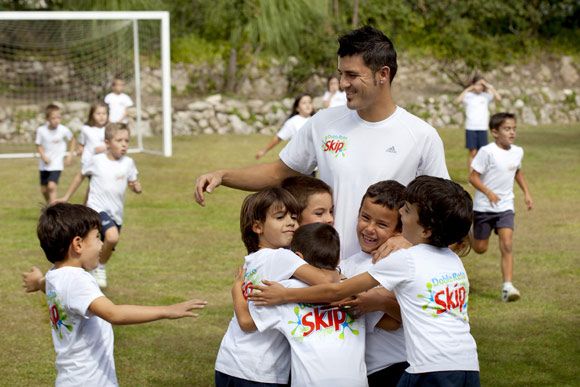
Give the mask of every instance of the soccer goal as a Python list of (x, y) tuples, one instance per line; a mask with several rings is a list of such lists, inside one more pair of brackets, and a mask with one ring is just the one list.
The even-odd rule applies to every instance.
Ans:
[(112, 81), (118, 77), (125, 82), (124, 92), (130, 96), (135, 106), (128, 109), (129, 123), (132, 131), (131, 152), (146, 152), (168, 156), (172, 156), (172, 137), (169, 18), (169, 12), (0, 12), (0, 158), (31, 157), (35, 155), (35, 129), (45, 123), (44, 110), (48, 104), (55, 103), (62, 107), (62, 123), (76, 133), (87, 120), (90, 105), (103, 99), (111, 90)]

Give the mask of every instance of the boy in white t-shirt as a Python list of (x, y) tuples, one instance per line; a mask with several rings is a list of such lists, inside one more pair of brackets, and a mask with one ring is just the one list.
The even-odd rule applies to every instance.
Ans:
[(472, 170), (469, 181), (476, 189), (474, 201), (474, 216), (473, 237), (471, 241), (471, 246), (476, 253), (481, 254), (487, 251), (490, 236), (493, 229), (498, 235), (501, 258), (501, 266), (503, 279), (502, 294), (502, 301), (517, 301), (520, 297), (520, 291), (512, 285), (513, 267), (513, 259), (512, 245), (514, 226), (514, 200), (513, 185), (514, 179), (523, 191), (525, 203), (529, 211), (533, 206), (533, 201), (521, 168), (521, 162), (523, 158), (523, 149), (513, 144), (516, 136), (516, 120), (513, 114), (502, 112), (493, 115), (490, 120), (489, 127), (495, 142), (487, 145), (480, 150), (472, 162)]
[(118, 78), (115, 78), (112, 83), (112, 92), (106, 95), (104, 99), (104, 102), (109, 105), (109, 121), (113, 123), (119, 122), (124, 123), (128, 123), (127, 108), (133, 106), (133, 101), (128, 95), (123, 92), (125, 84), (123, 80)]
[[(40, 156), (39, 165), (41, 192), (47, 204), (53, 202), (57, 197), (57, 189), (60, 175), (65, 165), (70, 165), (76, 144), (72, 132), (66, 127), (61, 124), (61, 109), (56, 105), (51, 104), (46, 107), (45, 113), (47, 122), (46, 124), (37, 128), (35, 143)], [(67, 143), (69, 141), (69, 153), (67, 157), (66, 155)], [(67, 161), (63, 161), (65, 156)]]
[[(101, 218), (101, 231), (104, 242), (98, 267), (92, 272), (101, 288), (107, 287), (107, 281), (105, 265), (110, 258), (119, 240), (120, 230), (122, 226), (125, 194), (127, 186), (135, 193), (140, 194), (142, 190), (140, 183), (137, 179), (138, 172), (133, 159), (126, 155), (130, 138), (130, 132), (127, 125), (118, 123), (108, 123), (105, 129), (105, 143), (107, 147), (107, 152), (94, 155), (89, 162), (83, 165), (81, 172), (83, 176), (90, 176), (89, 192), (87, 206), (97, 211)], [(80, 181), (75, 180), (64, 197), (60, 201), (68, 201), (80, 184)]]
[(303, 225), (313, 223), (325, 223), (330, 225), (334, 225), (334, 207), (332, 193), (332, 189), (326, 183), (321, 180), (310, 176), (301, 175), (297, 176), (292, 176), (285, 179), (281, 182), (281, 187), (291, 193), (298, 203), (299, 207), (298, 224)]
[(404, 386), (436, 385), (445, 386), (479, 386), (479, 366), (475, 340), (471, 336), (467, 310), (468, 304), (469, 282), (461, 260), (448, 246), (461, 241), (468, 233), (472, 220), (472, 199), (460, 185), (449, 180), (428, 176), (420, 176), (411, 182), (405, 191), (405, 204), (400, 210), (403, 236), (414, 245), (410, 248), (396, 251), (373, 266), (369, 271), (337, 284), (326, 284), (303, 289), (287, 289), (273, 282), (263, 280), (264, 286), (254, 286), (255, 291), (248, 298), (257, 305), (272, 305), (288, 302), (322, 302), (337, 301), (380, 285), (394, 292), (400, 307), (405, 336), (407, 359), (410, 365), (401, 378), (399, 385)]
[(70, 386), (118, 386), (115, 368), (112, 324), (124, 325), (141, 323), (164, 319), (175, 319), (185, 317), (198, 317), (190, 310), (203, 308), (207, 302), (198, 300), (190, 300), (179, 304), (158, 306), (116, 305), (102, 293), (94, 278), (84, 270), (93, 270), (98, 264), (102, 242), (99, 237), (100, 221), (99, 215), (94, 210), (79, 204), (59, 203), (44, 209), (38, 223), (37, 234), (42, 248), (48, 260), (54, 264), (44, 278), (38, 268), (34, 268), (29, 272), (24, 274), (24, 284), (27, 292), (42, 290), (46, 293), (53, 342), (56, 354), (57, 375), (55, 385), (59, 387)]
[[(344, 310), (339, 308), (329, 308), (322, 305), (298, 303), (266, 308), (256, 307), (252, 303), (248, 304), (243, 295), (242, 288), (243, 276), (238, 275), (232, 289), (232, 294), (237, 320), (244, 332), (252, 332), (257, 330), (261, 332), (276, 331), (281, 333), (291, 346), (291, 385), (296, 386), (325, 387), (329, 386), (340, 387), (367, 387), (366, 368), (364, 360), (365, 346), (365, 317), (355, 319)], [(337, 270), (340, 253), (340, 243), (338, 234), (332, 226), (324, 223), (312, 223), (299, 227), (296, 231), (290, 247), (296, 254), (312, 265), (329, 272), (334, 278), (334, 282), (339, 282), (341, 276)], [(291, 279), (281, 283), (288, 288), (303, 288), (309, 285), (297, 280)]]

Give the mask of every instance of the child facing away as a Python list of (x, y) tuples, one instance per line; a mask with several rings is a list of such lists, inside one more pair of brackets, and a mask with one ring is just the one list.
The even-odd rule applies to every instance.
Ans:
[(332, 189), (325, 183), (321, 180), (310, 176), (300, 175), (298, 176), (292, 176), (285, 179), (281, 182), (281, 187), (291, 193), (297, 201), (299, 206), (298, 224), (302, 225), (319, 222), (334, 225), (334, 207), (332, 193)]
[(471, 164), (472, 170), (469, 181), (476, 189), (474, 201), (474, 214), (473, 237), (471, 241), (471, 246), (476, 253), (481, 254), (487, 251), (491, 231), (494, 230), (498, 236), (501, 255), (501, 268), (503, 279), (502, 291), (501, 295), (503, 301), (517, 301), (520, 297), (520, 292), (512, 283), (514, 260), (512, 246), (515, 212), (513, 187), (514, 179), (523, 191), (525, 204), (530, 211), (533, 206), (533, 201), (523, 173), (521, 164), (524, 152), (521, 147), (514, 145), (516, 134), (516, 119), (514, 114), (502, 112), (493, 115), (490, 120), (489, 127), (495, 141), (481, 148)]
[[(349, 312), (355, 315), (366, 314), (366, 343), (365, 358), (367, 369), (369, 386), (395, 387), (408, 366), (405, 345), (404, 331), (401, 325), (401, 316), (399, 306), (393, 293), (381, 287), (356, 295), (353, 300), (338, 303), (344, 307), (350, 307)], [(357, 221), (356, 231), (361, 251), (341, 262), (341, 268), (342, 274), (349, 278), (368, 271), (374, 266), (372, 253), (377, 247), (382, 245), (391, 237), (400, 234), (402, 226), (399, 213), (399, 209), (403, 206), (405, 189), (403, 185), (393, 180), (379, 181), (369, 187), (362, 198)]]
[(324, 302), (337, 301), (380, 285), (394, 292), (400, 306), (405, 335), (407, 359), (410, 365), (401, 378), (399, 386), (439, 385), (443, 386), (479, 386), (479, 366), (475, 340), (471, 336), (467, 309), (469, 289), (469, 281), (461, 260), (448, 246), (461, 240), (468, 234), (472, 220), (472, 200), (468, 193), (460, 186), (452, 181), (430, 176), (419, 176), (410, 183), (405, 191), (405, 204), (400, 210), (403, 236), (414, 246), (393, 253), (386, 259), (381, 260), (366, 272), (337, 284), (326, 284), (303, 289), (288, 289), (266, 280), (262, 286), (254, 286), (255, 291), (248, 298), (257, 305), (271, 305), (290, 302)]
[(259, 159), (266, 155), (267, 152), (283, 141), (288, 141), (301, 129), (304, 124), (314, 113), (311, 96), (308, 94), (300, 94), (295, 99), (291, 113), (283, 126), (267, 145), (256, 153), (255, 158)]
[[(64, 166), (70, 164), (74, 153), (75, 146), (75, 142), (73, 134), (68, 128), (61, 124), (61, 110), (57, 105), (51, 104), (45, 108), (45, 115), (47, 122), (36, 130), (35, 144), (40, 157), (39, 164), (41, 192), (47, 204), (53, 202), (57, 197), (57, 191), (59, 179)], [(69, 154), (66, 156), (67, 142), (69, 143)]]
[[(281, 188), (269, 188), (247, 196), (243, 202), (240, 217), (240, 227), (243, 241), (248, 253), (244, 260), (245, 277), (244, 286), (246, 295), (250, 285), (261, 284), (262, 278), (275, 278), (285, 280), (294, 277), (310, 284), (329, 282), (333, 278), (326, 272), (309, 265), (287, 248), (290, 244), (297, 226), (298, 204), (289, 192)], [(218, 352), (215, 367), (215, 378), (216, 386), (241, 386), (256, 383), (266, 386), (288, 383), (290, 368), (290, 355), (288, 344), (280, 333), (274, 331), (245, 333), (240, 327), (234, 314), (223, 339)]]
[(112, 324), (124, 325), (141, 323), (164, 319), (175, 319), (185, 317), (198, 317), (190, 310), (203, 308), (207, 302), (193, 299), (182, 303), (166, 306), (116, 305), (102, 293), (94, 278), (87, 271), (93, 270), (98, 264), (102, 242), (99, 237), (100, 221), (99, 214), (90, 208), (78, 204), (58, 203), (44, 209), (38, 222), (37, 233), (42, 248), (47, 258), (54, 266), (43, 278), (39, 268), (34, 268), (29, 272), (24, 274), (24, 285), (28, 292), (43, 290), (46, 294), (53, 341), (56, 354), (57, 375), (55, 385), (59, 387), (66, 386), (118, 386), (115, 368)]
[(501, 97), (491, 84), (487, 82), (480, 76), (477, 75), (473, 77), (470, 85), (456, 98), (456, 102), (463, 103), (465, 108), (466, 146), (468, 153), (468, 168), (470, 168), (472, 161), (479, 149), (488, 143), (487, 130), (489, 119), (489, 105), (494, 99), (501, 100)]
[[(119, 240), (120, 231), (122, 226), (125, 194), (127, 186), (134, 192), (139, 194), (143, 191), (137, 178), (138, 172), (133, 159), (126, 155), (130, 138), (130, 131), (126, 125), (118, 123), (108, 123), (105, 129), (105, 141), (107, 148), (107, 152), (94, 155), (81, 171), (83, 176), (90, 176), (89, 192), (87, 206), (97, 211), (101, 219), (101, 231), (104, 242), (100, 258), (100, 262), (96, 269), (92, 272), (101, 288), (107, 287), (106, 264), (109, 260)], [(80, 183), (75, 179), (66, 194), (60, 201), (68, 201)]]
[[(291, 351), (291, 386), (331, 387), (367, 387), (365, 360), (365, 317), (356, 319), (340, 308), (329, 309), (322, 305), (302, 303), (281, 305), (270, 308), (255, 307), (251, 302), (249, 306), (242, 292), (243, 276), (238, 276), (232, 289), (232, 295), (238, 323), (245, 332), (257, 331), (262, 332), (275, 331), (281, 333), (289, 344)], [(311, 265), (326, 271), (333, 276), (335, 283), (341, 279), (337, 269), (340, 253), (340, 245), (338, 233), (331, 225), (320, 223), (313, 223), (298, 227), (290, 245), (291, 250)], [(309, 286), (295, 278), (280, 283), (286, 288), (303, 288)]]
[(340, 89), (339, 78), (333, 75), (328, 78), (327, 83), (327, 89), (323, 96), (323, 107), (325, 108), (346, 105), (347, 101), (346, 97), (346, 93)]
[(116, 123), (118, 122), (128, 124), (128, 118), (127, 109), (133, 105), (133, 101), (128, 95), (123, 92), (124, 90), (125, 82), (119, 78), (115, 78), (112, 83), (112, 92), (105, 96), (104, 101), (109, 107), (109, 122)]

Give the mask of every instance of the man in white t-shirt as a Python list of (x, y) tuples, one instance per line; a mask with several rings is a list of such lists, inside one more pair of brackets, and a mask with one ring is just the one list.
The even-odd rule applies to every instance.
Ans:
[(115, 123), (117, 122), (126, 123), (128, 122), (127, 113), (127, 108), (133, 106), (133, 101), (127, 94), (123, 93), (124, 87), (124, 81), (117, 78), (112, 81), (112, 92), (106, 95), (103, 101), (109, 105), (109, 122)]
[[(338, 69), (341, 75), (341, 85), (347, 96), (347, 105), (321, 110), (307, 122), (302, 129), (280, 153), (280, 159), (271, 163), (254, 165), (246, 168), (220, 170), (199, 176), (196, 181), (195, 200), (205, 206), (205, 192), (210, 192), (221, 184), (229, 187), (248, 190), (257, 190), (267, 186), (277, 185), (286, 177), (299, 174), (310, 174), (318, 166), (320, 178), (333, 188), (336, 214), (335, 226), (341, 238), (341, 259), (358, 252), (358, 244), (354, 230), (356, 223), (358, 204), (368, 186), (378, 181), (392, 179), (406, 185), (415, 177), (423, 174), (448, 177), (442, 141), (433, 127), (395, 104), (392, 98), (391, 85), (397, 69), (396, 54), (392, 42), (381, 32), (366, 25), (339, 38)], [(376, 252), (380, 255), (387, 255), (391, 246), (383, 246)]]

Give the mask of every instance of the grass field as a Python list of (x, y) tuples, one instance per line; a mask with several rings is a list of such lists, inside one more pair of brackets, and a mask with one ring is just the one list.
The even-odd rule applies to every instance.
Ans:
[[(254, 152), (268, 140), (265, 136), (251, 136), (205, 136), (174, 139), (174, 157), (169, 159), (141, 154), (134, 154), (144, 191), (140, 196), (127, 192), (125, 223), (120, 243), (108, 266), (110, 285), (106, 293), (114, 302), (157, 305), (176, 302), (192, 297), (207, 299), (210, 303), (197, 320), (162, 321), (143, 325), (115, 327), (115, 353), (119, 383), (126, 386), (212, 386), (215, 356), (231, 315), (230, 287), (235, 267), (241, 263), (245, 250), (239, 236), (238, 215), (244, 192), (223, 188), (209, 195), (207, 208), (200, 208), (192, 199), (193, 183), (196, 176), (208, 170), (252, 164)], [(522, 194), (516, 191), (515, 283), (522, 293), (522, 300), (511, 304), (503, 304), (499, 299), (501, 280), (496, 236), (491, 240), (489, 253), (479, 256), (472, 253), (464, 259), (471, 283), (470, 313), (472, 332), (477, 341), (483, 386), (579, 386), (580, 342), (578, 298), (580, 239), (580, 126), (520, 127), (518, 143), (525, 148), (524, 168), (535, 203), (533, 212), (524, 211)], [(20, 274), (34, 264), (45, 270), (49, 268), (36, 239), (35, 229), (41, 203), (36, 160), (0, 160), (1, 201), (0, 208), (0, 241), (3, 269), (0, 273), (2, 339), (0, 343), (0, 368), (3, 372), (0, 386), (47, 386), (55, 383), (54, 354), (45, 299), (42, 294), (26, 295), (21, 288)], [(442, 129), (440, 133), (445, 142), (448, 167), (453, 178), (466, 186), (466, 153), (463, 147), (463, 130)], [(76, 165), (65, 170), (61, 179), (61, 194), (80, 166)], [(85, 189), (84, 184), (72, 201), (80, 202)]]

